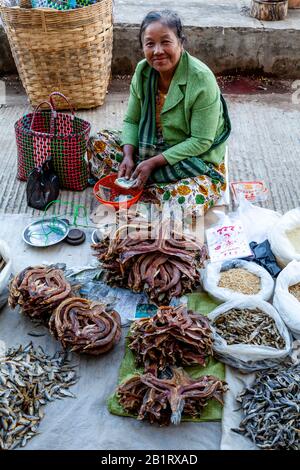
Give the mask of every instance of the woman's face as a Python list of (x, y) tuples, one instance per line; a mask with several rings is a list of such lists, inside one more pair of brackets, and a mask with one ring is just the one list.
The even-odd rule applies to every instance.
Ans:
[(158, 21), (150, 24), (145, 30), (142, 38), (144, 55), (148, 63), (156, 70), (160, 73), (165, 73), (167, 72), (172, 73), (175, 69), (180, 59), (183, 47), (180, 41), (172, 29)]

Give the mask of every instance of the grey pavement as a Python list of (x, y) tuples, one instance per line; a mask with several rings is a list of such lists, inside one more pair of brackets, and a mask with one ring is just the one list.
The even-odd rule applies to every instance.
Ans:
[[(265, 90), (259, 94), (226, 94), (233, 130), (228, 143), (229, 149), (229, 173), (231, 181), (243, 180), (264, 179), (270, 191), (270, 196), (265, 206), (283, 212), (293, 208), (299, 205), (300, 195), (299, 177), (300, 173), (300, 95), (298, 100), (299, 104), (292, 102), (292, 83), (290, 83), (284, 93), (269, 93)], [(0, 213), (25, 213), (36, 216), (38, 212), (26, 206), (25, 190), (26, 184), (17, 180), (16, 175), (17, 166), (14, 122), (31, 109), (27, 102), (26, 95), (18, 88), (10, 88), (7, 97), (7, 105), (0, 108)], [(113, 128), (120, 128), (125, 110), (128, 97), (128, 81), (115, 80), (112, 84), (104, 105), (93, 110), (81, 111), (76, 114), (92, 122), (92, 133), (98, 129)], [(93, 210), (97, 204), (92, 194), (92, 188), (88, 189), (82, 192), (61, 191), (61, 201), (73, 201), (84, 205), (89, 209)], [(294, 94), (294, 101), (298, 98)]]

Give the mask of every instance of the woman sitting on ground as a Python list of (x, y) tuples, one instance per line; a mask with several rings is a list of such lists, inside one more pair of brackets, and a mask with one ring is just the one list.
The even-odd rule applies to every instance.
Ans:
[(166, 201), (200, 209), (204, 212), (220, 198), (221, 191), (226, 188), (224, 159), (225, 153), (225, 142), (229, 135), (231, 128), (226, 106), (213, 73), (204, 63), (189, 54), (183, 47), (184, 39), (181, 21), (177, 14), (168, 10), (148, 13), (141, 25), (139, 38), (145, 57), (137, 66), (131, 83), (129, 102), (123, 125), (123, 131), (102, 131), (90, 139), (90, 146), (92, 175), (98, 179), (114, 171), (118, 172), (118, 176), (136, 180), (135, 187), (145, 189), (145, 194), (157, 202)]

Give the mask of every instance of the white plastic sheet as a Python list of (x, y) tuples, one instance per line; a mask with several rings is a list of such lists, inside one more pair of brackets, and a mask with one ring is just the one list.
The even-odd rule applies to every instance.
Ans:
[(8, 245), (4, 240), (0, 240), (0, 254), (6, 263), (6, 264), (0, 273), (0, 310), (4, 306), (7, 301), (8, 295), (8, 286), (9, 280), (13, 270), (12, 263), (12, 257), (11, 252)]
[[(183, 423), (179, 425), (162, 428), (130, 418), (125, 418), (112, 415), (108, 412), (106, 402), (109, 395), (114, 392), (117, 383), (119, 367), (124, 354), (124, 348), (126, 329), (122, 329), (122, 340), (109, 354), (96, 358), (74, 355), (74, 361), (78, 366), (79, 382), (71, 389), (77, 397), (57, 400), (46, 405), (45, 414), (38, 429), (40, 433), (26, 444), (25, 450), (73, 450), (77, 449), (88, 450), (95, 449), (99, 451), (119, 449), (132, 450), (136, 449), (179, 450), (216, 450), (220, 448), (221, 434), (221, 423)], [(2, 237), (14, 246), (14, 266), (16, 273), (30, 264), (38, 264), (44, 261), (51, 263), (63, 262), (69, 265), (90, 264), (92, 256), (88, 241), (91, 234), (87, 234), (87, 241), (82, 245), (75, 247), (63, 243), (46, 249), (38, 249), (25, 245), (21, 237), (22, 229), (31, 222), (27, 216), (0, 216), (0, 222), (2, 230)], [(58, 342), (44, 329), (36, 329), (31, 321), (23, 316), (16, 310), (12, 311), (9, 307), (5, 307), (0, 317), (0, 340), (4, 341), (7, 347), (33, 342), (35, 346), (41, 345), (48, 354), (53, 354), (60, 348)], [(33, 337), (28, 334), (38, 331), (46, 335), (39, 337)]]

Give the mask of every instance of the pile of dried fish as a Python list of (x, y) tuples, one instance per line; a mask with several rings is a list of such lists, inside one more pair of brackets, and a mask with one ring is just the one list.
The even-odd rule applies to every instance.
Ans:
[(151, 225), (144, 221), (123, 225), (115, 233), (111, 240), (106, 239), (92, 246), (97, 251), (96, 255), (107, 272), (107, 282), (122, 287), (128, 287), (136, 292), (147, 292), (151, 301), (159, 305), (167, 305), (172, 297), (178, 297), (192, 290), (199, 282), (198, 268), (202, 266), (204, 260), (207, 256), (206, 248), (188, 235), (177, 231), (174, 227), (170, 227), (170, 220)]
[(23, 313), (34, 319), (38, 319), (44, 321), (48, 320), (56, 307), (71, 294), (71, 287), (65, 278), (62, 270), (51, 267), (43, 266), (36, 267), (29, 267), (25, 269), (13, 278), (10, 284), (10, 291), (8, 300), (10, 307), (14, 308), (19, 304)]
[(61, 341), (62, 345), (65, 349), (69, 348), (73, 351), (95, 355), (103, 354), (111, 349), (114, 345), (118, 343), (121, 337), (121, 320), (119, 314), (115, 311), (107, 312), (103, 304), (78, 297), (74, 297), (64, 300), (55, 311), (52, 316), (49, 323), (50, 331), (55, 337)]
[(3, 270), (6, 264), (6, 263), (2, 256), (0, 254), (0, 272)]
[(292, 294), (300, 303), (300, 283), (298, 283), (289, 287), (289, 293)]
[(244, 343), (243, 344), (266, 346), (272, 347), (278, 349), (283, 349), (285, 346), (285, 341), (279, 333), (275, 322), (272, 317), (268, 315), (258, 308), (254, 309), (250, 309), (246, 308), (242, 309), (232, 308), (225, 313), (220, 315), (214, 320), (213, 325), (220, 336), (225, 339), (228, 345)]
[(244, 413), (244, 419), (242, 420), (238, 429), (233, 429), (233, 431), (248, 437), (261, 449), (278, 450), (300, 450), (300, 364), (290, 367), (282, 367), (259, 373), (251, 387), (247, 388), (237, 397), (237, 401), (241, 403), (241, 408)]
[(183, 306), (177, 307), (161, 307), (155, 316), (137, 321), (134, 323), (129, 336), (129, 348), (135, 352), (138, 365), (144, 366), (146, 370), (150, 370), (153, 372), (164, 369), (167, 365), (191, 365), (196, 364), (205, 365), (205, 359), (208, 355), (212, 355), (212, 345), (211, 330), (207, 318), (199, 314), (189, 311)]
[(57, 398), (74, 397), (72, 393), (68, 390), (70, 386), (76, 383), (76, 374), (64, 356), (56, 354), (53, 358), (46, 355), (40, 346), (35, 350), (31, 342), (26, 347), (10, 348), (5, 356), (0, 356), (0, 449), (13, 449), (19, 446), (25, 446), (28, 440), (32, 438), (37, 432), (38, 425), (44, 414), (41, 408), (48, 401), (52, 401)]
[(180, 368), (166, 368), (159, 379), (154, 374), (148, 373), (142, 375), (136, 374), (131, 377), (120, 385), (117, 390), (117, 395), (120, 403), (126, 412), (133, 414), (137, 414), (139, 420), (147, 420), (151, 423), (159, 423), (160, 425), (179, 424), (183, 415), (194, 418), (200, 416), (203, 409), (207, 404), (210, 399), (214, 399), (223, 404), (222, 395), (227, 390), (226, 383), (213, 376), (203, 376), (196, 379), (192, 379)]
[(221, 272), (218, 287), (220, 287), (232, 290), (236, 292), (239, 292), (245, 295), (254, 295), (258, 293), (261, 289), (261, 281), (259, 277), (243, 268), (233, 268)]

